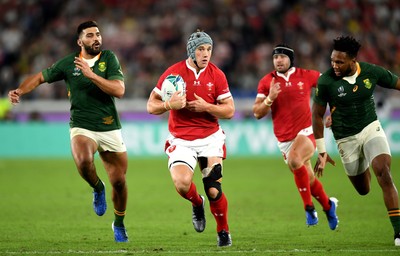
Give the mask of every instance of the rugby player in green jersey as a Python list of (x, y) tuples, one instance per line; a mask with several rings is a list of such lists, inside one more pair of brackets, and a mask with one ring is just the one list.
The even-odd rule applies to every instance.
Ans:
[(394, 232), (394, 242), (396, 246), (400, 246), (400, 215), (398, 193), (390, 173), (391, 157), (390, 150), (386, 136), (377, 117), (373, 95), (374, 90), (377, 85), (387, 88), (400, 90), (400, 81), (398, 77), (384, 68), (373, 64), (357, 61), (356, 57), (361, 46), (359, 42), (352, 37), (341, 36), (333, 40), (333, 49), (331, 55), (331, 63), (332, 67), (319, 78), (312, 108), (313, 129), (319, 154), (314, 170), (318, 176), (322, 175), (323, 170), (327, 161), (334, 164), (334, 162), (325, 151), (323, 118), (328, 104), (331, 112), (331, 127), (345, 171), (354, 187), (361, 196), (369, 193), (371, 177), (370, 171), (371, 167), (383, 192), (384, 201)]
[(101, 216), (105, 213), (107, 208), (104, 182), (98, 177), (94, 163), (94, 155), (98, 151), (107, 173), (112, 187), (112, 199), (114, 206), (114, 219), (112, 226), (115, 242), (127, 242), (128, 238), (124, 224), (124, 219), (127, 202), (127, 187), (126, 183), (127, 161), (126, 147), (123, 141), (121, 131), (121, 125), (115, 104), (115, 97), (120, 98), (125, 94), (124, 76), (119, 62), (114, 53), (108, 50), (101, 50), (102, 38), (97, 23), (93, 21), (88, 21), (79, 25), (77, 29), (77, 43), (80, 47), (80, 51), (66, 56), (48, 68), (34, 75), (30, 76), (21, 83), (18, 88), (9, 92), (8, 96), (12, 104), (20, 103), (20, 96), (30, 92), (43, 83), (50, 83), (61, 80), (66, 82), (68, 96), (71, 104), (70, 111), (70, 133), (72, 154), (77, 168), (81, 176), (93, 189), (93, 207), (96, 214)]

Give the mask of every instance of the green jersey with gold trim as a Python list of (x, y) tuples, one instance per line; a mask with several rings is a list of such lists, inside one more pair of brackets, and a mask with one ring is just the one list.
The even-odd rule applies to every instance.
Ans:
[[(66, 81), (68, 96), (71, 104), (70, 111), (70, 127), (78, 127), (87, 129), (93, 131), (108, 131), (122, 128), (115, 104), (115, 98), (104, 92), (89, 79), (84, 76), (79, 68), (74, 65), (74, 58), (79, 57), (79, 53), (74, 53), (62, 58), (50, 67), (42, 71), (45, 81), (49, 83), (61, 80)], [(92, 68), (94, 73), (108, 80), (124, 80), (124, 76), (119, 61), (113, 52), (108, 50), (103, 50)]]
[(366, 126), (377, 119), (374, 98), (373, 94), (374, 90), (377, 85), (387, 88), (394, 88), (398, 79), (397, 76), (384, 68), (373, 64), (362, 62), (357, 63), (357, 76), (353, 77), (336, 77), (332, 67), (320, 76), (314, 97), (314, 102), (324, 106), (329, 105), (331, 111), (332, 121), (332, 131), (336, 140), (357, 134)]

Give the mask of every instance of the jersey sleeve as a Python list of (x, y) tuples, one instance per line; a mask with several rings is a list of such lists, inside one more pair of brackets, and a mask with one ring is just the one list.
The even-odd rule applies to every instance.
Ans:
[(264, 98), (268, 96), (270, 87), (270, 83), (272, 79), (272, 75), (271, 73), (266, 75), (262, 78), (261, 78), (258, 84), (257, 92), (257, 96), (256, 97)]
[(394, 89), (398, 80), (398, 76), (394, 74), (390, 71), (385, 69), (385, 68), (379, 66), (375, 66), (376, 71), (375, 75), (376, 73), (378, 75), (378, 79), (377, 84), (378, 85), (385, 88)]
[(311, 87), (312, 87), (316, 88), (318, 83), (318, 80), (321, 74), (319, 71), (313, 70), (306, 70), (307, 73), (308, 71), (308, 75), (304, 76), (309, 78), (309, 80)]
[(226, 98), (228, 98), (232, 96), (229, 88), (228, 82), (225, 75), (222, 71), (219, 71), (218, 74), (218, 79), (215, 80), (219, 82), (218, 83), (216, 87), (216, 92), (217, 100), (222, 100)]
[(320, 76), (318, 80), (317, 85), (313, 99), (314, 102), (320, 105), (325, 106), (327, 105), (328, 100), (328, 96), (326, 82), (325, 76), (323, 75), (324, 76)]
[(109, 51), (109, 55), (110, 55), (108, 59), (107, 78), (109, 80), (119, 80), (124, 81), (124, 77), (121, 66), (117, 57), (112, 51)]
[(63, 58), (42, 71), (42, 76), (43, 74), (44, 79), (47, 83), (51, 83), (57, 81), (63, 80), (65, 77), (64, 69), (63, 68), (65, 64), (65, 59), (67, 58)]

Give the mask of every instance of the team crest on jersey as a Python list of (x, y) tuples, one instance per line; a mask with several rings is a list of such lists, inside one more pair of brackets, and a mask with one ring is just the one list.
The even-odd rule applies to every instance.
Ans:
[(365, 86), (367, 89), (371, 89), (372, 85), (371, 81), (368, 79), (364, 79), (363, 81)]
[(98, 67), (99, 71), (104, 72), (106, 69), (106, 63), (104, 62), (100, 62)]
[(211, 91), (213, 86), (214, 86), (214, 84), (210, 82), (208, 82), (206, 86), (207, 86), (208, 90)]
[(338, 88), (338, 94), (339, 92), (338, 97), (342, 97), (346, 96), (347, 93), (344, 92), (344, 88), (345, 87), (341, 86)]
[(79, 68), (75, 67), (73, 72), (72, 75), (75, 76), (80, 76), (81, 74), (81, 70)]
[(358, 85), (355, 85), (353, 88), (353, 92), (356, 92), (358, 89)]
[(305, 89), (303, 87), (304, 83), (302, 82), (300, 82), (297, 84), (300, 90), (301, 90)]

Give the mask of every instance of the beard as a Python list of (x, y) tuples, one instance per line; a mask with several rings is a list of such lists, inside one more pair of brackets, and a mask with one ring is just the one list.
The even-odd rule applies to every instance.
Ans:
[(349, 68), (344, 71), (342, 77), (350, 76), (352, 72), (352, 70), (350, 66)]
[(99, 54), (101, 50), (100, 47), (101, 49), (101, 44), (99, 44), (95, 46), (95, 44), (91, 45), (84, 45), (84, 48), (86, 52), (90, 55), (95, 56)]

